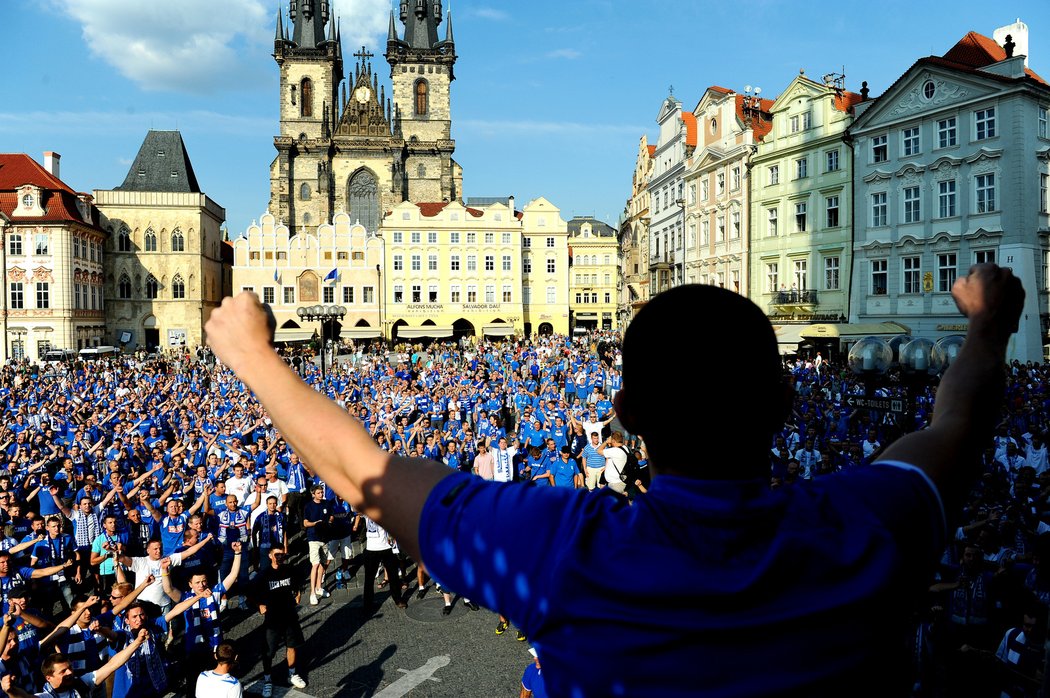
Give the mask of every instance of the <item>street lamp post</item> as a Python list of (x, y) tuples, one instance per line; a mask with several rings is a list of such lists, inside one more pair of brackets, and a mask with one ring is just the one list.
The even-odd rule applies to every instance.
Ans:
[(347, 307), (339, 305), (315, 305), (296, 308), (296, 313), (300, 320), (311, 322), (319, 320), (321, 329), (320, 342), (321, 350), (320, 365), (323, 382), (326, 376), (326, 355), (327, 351), (326, 334), (326, 327), (337, 320), (341, 321), (347, 312)]

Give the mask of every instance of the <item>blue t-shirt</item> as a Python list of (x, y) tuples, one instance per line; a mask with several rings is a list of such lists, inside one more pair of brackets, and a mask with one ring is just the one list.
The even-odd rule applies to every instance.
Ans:
[[(894, 694), (907, 683), (908, 664), (900, 652), (910, 628), (911, 605), (902, 601), (922, 592), (945, 541), (944, 515), (938, 494), (927, 477), (912, 467), (883, 464), (772, 491), (766, 481), (708, 481), (663, 475), (632, 505), (609, 489), (593, 493), (565, 488), (527, 488), (451, 474), (436, 485), (424, 505), (419, 530), (421, 553), (429, 571), (445, 587), (500, 611), (531, 639), (543, 664), (546, 687), (552, 695), (606, 696), (623, 695), (694, 696), (698, 687), (733, 686), (732, 695), (851, 693), (861, 675), (875, 694)], [(533, 524), (527, 537), (512, 527), (491, 526), (506, 510)], [(658, 565), (683, 572), (646, 579), (624, 571)], [(595, 648), (586, 662), (579, 662), (581, 648)]]

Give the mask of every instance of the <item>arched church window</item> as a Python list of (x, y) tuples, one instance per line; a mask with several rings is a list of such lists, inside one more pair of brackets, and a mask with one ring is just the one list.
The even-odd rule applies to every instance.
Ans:
[(126, 226), (122, 226), (119, 233), (118, 242), (118, 251), (123, 252), (131, 252), (131, 246), (130, 231)]
[(300, 187), (300, 200), (309, 200), (311, 195), (310, 185), (306, 183), (302, 183)]
[(123, 299), (130, 299), (132, 291), (131, 281), (128, 275), (124, 273), (119, 280), (118, 291), (118, 298)]
[(183, 234), (180, 229), (176, 228), (172, 233), (171, 238), (171, 252), (181, 252), (185, 250), (185, 239)]
[(427, 114), (428, 108), (428, 83), (424, 80), (418, 80), (415, 86), (415, 115), (423, 115)]
[(347, 209), (352, 220), (359, 221), (370, 232), (378, 231), (379, 217), (378, 184), (375, 176), (367, 170), (361, 169), (350, 177), (347, 187)]
[(157, 299), (159, 291), (159, 284), (156, 278), (151, 274), (147, 276), (146, 285), (146, 295), (147, 299)]
[(301, 83), (300, 92), (301, 117), (313, 117), (313, 90), (312, 81), (308, 78), (304, 78)]
[(185, 299), (186, 294), (185, 284), (180, 274), (176, 274), (172, 281), (172, 299)]
[(144, 237), (144, 249), (148, 252), (157, 252), (157, 237), (152, 228), (146, 230)]

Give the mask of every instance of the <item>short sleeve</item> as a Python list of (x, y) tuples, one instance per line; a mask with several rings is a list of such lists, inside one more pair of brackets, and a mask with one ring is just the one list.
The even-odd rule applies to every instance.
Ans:
[[(528, 619), (545, 612), (544, 603), (553, 587), (561, 553), (559, 542), (567, 540), (586, 517), (584, 493), (573, 489), (524, 487), (520, 484), (491, 482), (462, 473), (448, 476), (439, 482), (430, 493), (422, 511), (419, 534), (420, 550), (428, 571), (446, 587), (502, 613), (528, 632)], [(522, 529), (525, 522), (544, 521), (547, 525)]]

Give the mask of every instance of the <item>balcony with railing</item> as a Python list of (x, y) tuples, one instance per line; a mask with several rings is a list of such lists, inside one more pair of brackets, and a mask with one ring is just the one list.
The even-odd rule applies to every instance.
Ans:
[(802, 311), (807, 311), (812, 312), (818, 305), (818, 293), (814, 290), (783, 290), (774, 294), (772, 302), (773, 307), (779, 312), (793, 311), (797, 312)]

